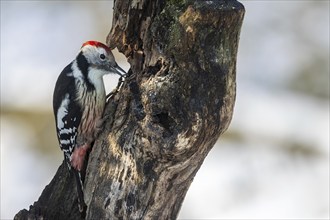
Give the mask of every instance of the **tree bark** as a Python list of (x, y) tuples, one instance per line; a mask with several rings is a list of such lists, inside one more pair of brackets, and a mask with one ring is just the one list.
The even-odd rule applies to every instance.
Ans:
[[(121, 90), (113, 98), (108, 101), (105, 112), (106, 121), (105, 128), (96, 141), (90, 154), (85, 179), (85, 201), (87, 205), (86, 219), (176, 219), (187, 191), (204, 159), (219, 137), (228, 127), (232, 117), (235, 99), (236, 83), (236, 59), (240, 30), (245, 10), (242, 4), (234, 0), (194, 1), (188, 0), (177, 1), (153, 0), (122, 0), (114, 2), (114, 12), (112, 28), (106, 42), (112, 48), (116, 47), (128, 58), (131, 68)], [(74, 178), (62, 163), (51, 183), (44, 190), (38, 201), (28, 210), (21, 210), (14, 219), (80, 219), (77, 203)]]

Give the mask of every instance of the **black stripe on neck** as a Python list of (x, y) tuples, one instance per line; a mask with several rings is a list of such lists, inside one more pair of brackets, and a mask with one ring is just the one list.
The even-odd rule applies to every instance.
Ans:
[(88, 62), (86, 58), (83, 54), (83, 52), (80, 52), (77, 57), (76, 59), (77, 61), (77, 66), (80, 71), (81, 71), (84, 78), (85, 82), (87, 86), (87, 90), (91, 90), (94, 89), (94, 86), (90, 81), (88, 77), (88, 70), (89, 66)]

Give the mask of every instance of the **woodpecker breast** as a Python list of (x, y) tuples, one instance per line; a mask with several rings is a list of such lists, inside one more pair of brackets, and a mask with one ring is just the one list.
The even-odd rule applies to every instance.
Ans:
[(100, 70), (89, 67), (87, 71), (89, 72), (85, 75), (79, 66), (79, 63), (75, 62), (72, 65), (73, 72), (75, 76), (76, 92), (76, 100), (79, 104), (82, 110), (81, 122), (78, 128), (78, 136), (76, 141), (78, 146), (87, 143), (91, 143), (96, 137), (99, 129), (98, 128), (101, 122), (106, 100), (105, 90), (102, 75), (103, 74), (98, 72), (102, 70)]

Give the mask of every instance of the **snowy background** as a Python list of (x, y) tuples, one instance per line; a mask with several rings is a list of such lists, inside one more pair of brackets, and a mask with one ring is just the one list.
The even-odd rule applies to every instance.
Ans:
[[(241, 34), (237, 67), (237, 98), (233, 120), (229, 129), (219, 140), (207, 157), (188, 192), (179, 216), (182, 219), (329, 219), (329, 0), (297, 1), (242, 1), (246, 8), (246, 13)], [(1, 211), (0, 219), (11, 219), (20, 209), (27, 208), (38, 198), (46, 184), (50, 182), (63, 158), (57, 144), (52, 112), (52, 93), (58, 74), (74, 57), (84, 41), (92, 39), (104, 42), (111, 26), (112, 1), (1, 1), (1, 180)], [(105, 76), (105, 82), (108, 92), (116, 85), (117, 77)], [(117, 61), (126, 71), (129, 67), (123, 56), (116, 53)]]

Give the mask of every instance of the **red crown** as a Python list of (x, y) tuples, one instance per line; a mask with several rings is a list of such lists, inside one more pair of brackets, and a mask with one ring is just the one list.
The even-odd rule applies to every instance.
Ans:
[(110, 48), (104, 44), (100, 42), (96, 41), (89, 41), (85, 42), (82, 46), (83, 47), (88, 45), (97, 47), (101, 47), (105, 49), (106, 51), (110, 51)]

